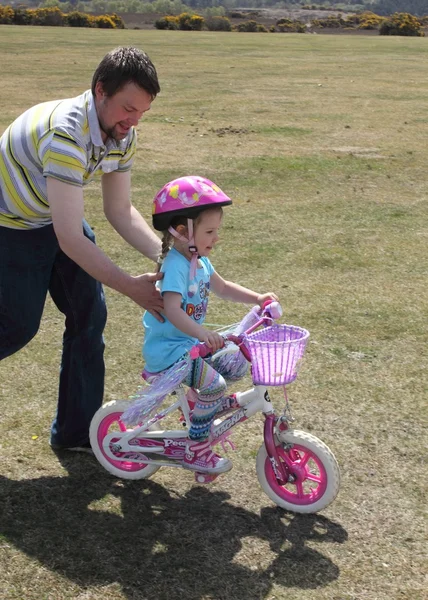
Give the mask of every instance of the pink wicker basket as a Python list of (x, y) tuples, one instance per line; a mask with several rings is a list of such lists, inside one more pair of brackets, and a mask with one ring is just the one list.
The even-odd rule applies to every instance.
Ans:
[(303, 356), (309, 336), (309, 332), (302, 328), (290, 325), (274, 325), (252, 333), (244, 337), (244, 344), (250, 353), (252, 368), (252, 378), (255, 385), (282, 386), (292, 382), (297, 376), (298, 364)]

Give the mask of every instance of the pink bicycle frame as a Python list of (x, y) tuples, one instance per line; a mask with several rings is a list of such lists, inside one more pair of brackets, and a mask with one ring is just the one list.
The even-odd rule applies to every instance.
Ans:
[(264, 441), (267, 453), (272, 466), (273, 471), (277, 480), (281, 485), (285, 485), (289, 480), (289, 470), (286, 464), (279, 460), (277, 449), (275, 442), (274, 430), (277, 417), (273, 412), (265, 415), (264, 432)]
[[(264, 441), (267, 453), (272, 466), (273, 471), (277, 480), (281, 485), (285, 485), (289, 480), (291, 474), (286, 463), (280, 460), (278, 454), (275, 442), (275, 425), (277, 421), (277, 417), (273, 411), (263, 413), (265, 417), (264, 430)], [(216, 437), (217, 441), (220, 442), (227, 438), (231, 429), (237, 424), (248, 419), (244, 412), (240, 415), (239, 410), (235, 412), (239, 417), (232, 415), (223, 422), (224, 431), (219, 433)], [(244, 333), (246, 334), (250, 333), (261, 325), (271, 323), (273, 319), (269, 314), (268, 309), (270, 303), (268, 300), (263, 307), (263, 311), (259, 320)], [(248, 351), (243, 342), (243, 334), (237, 336), (229, 334), (224, 338), (229, 341), (233, 342), (240, 350), (248, 362), (252, 362)], [(204, 343), (197, 346), (198, 350), (197, 354), (202, 358), (208, 355), (211, 351)]]

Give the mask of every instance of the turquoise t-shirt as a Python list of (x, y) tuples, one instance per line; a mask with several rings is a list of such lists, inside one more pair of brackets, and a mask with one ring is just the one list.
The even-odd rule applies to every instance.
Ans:
[[(181, 294), (182, 298), (181, 306), (188, 316), (199, 324), (204, 322), (207, 309), (210, 286), (210, 278), (215, 270), (207, 257), (201, 257), (198, 262), (196, 276), (191, 282), (189, 281), (190, 261), (173, 247), (167, 255), (160, 271), (164, 273), (163, 279), (157, 284), (162, 294), (166, 292), (175, 292)], [(143, 323), (145, 330), (145, 335), (143, 347), (143, 355), (146, 370), (154, 373), (164, 370), (176, 362), (198, 342), (197, 338), (191, 337), (177, 329), (165, 316), (164, 324), (157, 321), (150, 313), (146, 312), (143, 318)]]

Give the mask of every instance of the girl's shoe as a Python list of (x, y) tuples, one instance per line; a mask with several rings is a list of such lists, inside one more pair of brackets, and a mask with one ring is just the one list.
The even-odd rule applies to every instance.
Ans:
[(202, 473), (220, 474), (228, 471), (232, 468), (232, 464), (229, 459), (220, 457), (212, 451), (209, 439), (202, 442), (197, 442), (190, 440), (186, 442), (185, 456), (182, 465), (184, 468)]

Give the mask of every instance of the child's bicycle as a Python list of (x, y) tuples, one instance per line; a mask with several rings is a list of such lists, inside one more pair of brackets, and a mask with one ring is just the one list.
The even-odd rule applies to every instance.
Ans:
[[(290, 428), (292, 419), (284, 385), (293, 382), (297, 375), (296, 368), (303, 355), (309, 334), (306, 330), (295, 326), (274, 324), (273, 319), (282, 315), (282, 309), (275, 301), (257, 313), (254, 307), (238, 327), (237, 334), (225, 334), (225, 339), (232, 341), (235, 354), (229, 354), (230, 360), (245, 359), (251, 362), (251, 370), (254, 388), (236, 394), (235, 407), (218, 416), (212, 427), (210, 439), (212, 448), (219, 443), (233, 445), (228, 438), (233, 427), (259, 412), (264, 414), (264, 441), (259, 450), (256, 461), (256, 470), (261, 487), (273, 502), (284, 509), (298, 513), (312, 513), (322, 510), (334, 500), (339, 490), (340, 476), (337, 461), (331, 450), (319, 439), (308, 433)], [(179, 365), (164, 372), (130, 401), (112, 401), (102, 406), (94, 416), (90, 429), (90, 442), (95, 455), (107, 471), (120, 478), (129, 479), (148, 478), (162, 466), (180, 467), (183, 460), (194, 395), (192, 390), (186, 391), (182, 383), (190, 367), (191, 356), (205, 356), (209, 349), (200, 343)], [(268, 386), (284, 386), (285, 404), (284, 412), (280, 416), (274, 410), (267, 390)], [(175, 411), (181, 422), (181, 429), (165, 430), (159, 427), (160, 421)], [(199, 483), (209, 483), (219, 476), (195, 472), (195, 480)], [(170, 393), (176, 400), (161, 411), (155, 411)], [(231, 344), (226, 343), (225, 349), (220, 350), (215, 356), (223, 354), (226, 361)], [(239, 332), (244, 323), (248, 326), (244, 332)], [(237, 353), (236, 344), (241, 352)]]

